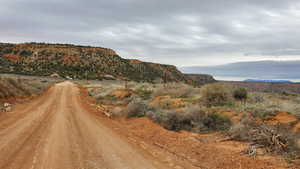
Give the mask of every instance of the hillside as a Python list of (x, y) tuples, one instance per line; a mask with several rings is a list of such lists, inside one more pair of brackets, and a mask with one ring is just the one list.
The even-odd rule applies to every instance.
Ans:
[(0, 73), (10, 73), (31, 75), (48, 76), (55, 73), (59, 74), (62, 77), (68, 77), (79, 79), (101, 79), (105, 78), (126, 79), (137, 81), (146, 81), (150, 82), (165, 79), (170, 82), (174, 81), (179, 82), (192, 82), (189, 78), (177, 70), (175, 66), (150, 63), (124, 59), (117, 55), (117, 53), (111, 49), (87, 46), (79, 46), (67, 44), (57, 44), (35, 43), (14, 44), (0, 43)]
[(217, 82), (214, 78), (213, 76), (206, 74), (184, 74), (199, 84), (205, 84), (210, 83)]

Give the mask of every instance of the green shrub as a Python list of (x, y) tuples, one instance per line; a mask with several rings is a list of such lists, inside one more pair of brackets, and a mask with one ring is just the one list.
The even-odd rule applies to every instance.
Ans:
[(221, 115), (216, 113), (208, 113), (204, 110), (196, 106), (189, 106), (184, 109), (179, 111), (164, 110), (155, 111), (155, 112), (150, 118), (161, 125), (165, 128), (169, 130), (179, 131), (180, 130), (185, 130), (199, 132), (207, 131), (220, 130), (224, 130), (229, 128), (231, 124), (229, 118), (226, 116)]
[(217, 83), (213, 83), (215, 84), (208, 84), (201, 88), (201, 100), (204, 104), (204, 105), (208, 107), (215, 106), (223, 106), (227, 104), (232, 104), (233, 102), (233, 100), (231, 92), (228, 86), (226, 86), (223, 84)]
[(180, 130), (183, 128), (184, 123), (189, 123), (189, 121), (187, 120), (181, 115), (175, 112), (165, 110), (163, 113), (160, 113), (157, 119), (158, 122), (165, 128), (169, 130), (179, 131)]
[(237, 100), (243, 101), (247, 100), (248, 94), (247, 90), (244, 88), (238, 88), (234, 90), (233, 93), (233, 97)]
[(203, 121), (205, 127), (210, 130), (225, 130), (229, 128), (231, 124), (231, 122), (228, 116), (223, 115), (216, 113), (208, 113), (206, 117)]

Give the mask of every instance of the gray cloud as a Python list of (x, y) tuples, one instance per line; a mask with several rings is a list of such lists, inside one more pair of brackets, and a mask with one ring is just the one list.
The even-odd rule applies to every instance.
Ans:
[(300, 33), (298, 29), (300, 25), (300, 4), (295, 0), (228, 0), (224, 1), (214, 0), (192, 0), (188, 1), (176, 0), (154, 0), (150, 1), (140, 0), (116, 0), (112, 1), (100, 0), (91, 0), (87, 1), (81, 0), (50, 0), (46, 1), (36, 0), (1, 0), (0, 5), (0, 40), (6, 42), (21, 42), (34, 41), (70, 43), (101, 46), (115, 49), (122, 57), (179, 65), (196, 65), (219, 64), (237, 61), (279, 58), (283, 59), (287, 58), (300, 59)]

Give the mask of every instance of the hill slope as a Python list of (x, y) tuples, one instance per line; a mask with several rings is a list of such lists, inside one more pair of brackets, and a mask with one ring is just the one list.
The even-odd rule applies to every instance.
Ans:
[(0, 43), (0, 73), (11, 73), (31, 75), (35, 75), (48, 76), (54, 73), (58, 73), (60, 76), (65, 77), (67, 76), (78, 79), (102, 79), (106, 77), (111, 77), (119, 79), (128, 79), (138, 81), (148, 81), (148, 82), (165, 79), (168, 81), (172, 81), (191, 82), (192, 80), (177, 70), (175, 66), (150, 63), (124, 59), (117, 55), (115, 51), (105, 48), (85, 46), (79, 46), (67, 44), (57, 44), (35, 43), (14, 44)]

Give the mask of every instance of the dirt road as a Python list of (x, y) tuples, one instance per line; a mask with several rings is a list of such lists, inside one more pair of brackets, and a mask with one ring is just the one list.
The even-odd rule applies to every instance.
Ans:
[(136, 147), (120, 137), (111, 129), (103, 124), (83, 107), (79, 95), (79, 90), (77, 86), (69, 82), (64, 82), (54, 86), (47, 91), (44, 95), (28, 104), (17, 105), (9, 114), (0, 116), (0, 168), (3, 169), (144, 169), (167, 168), (159, 160), (154, 158), (142, 150)]

